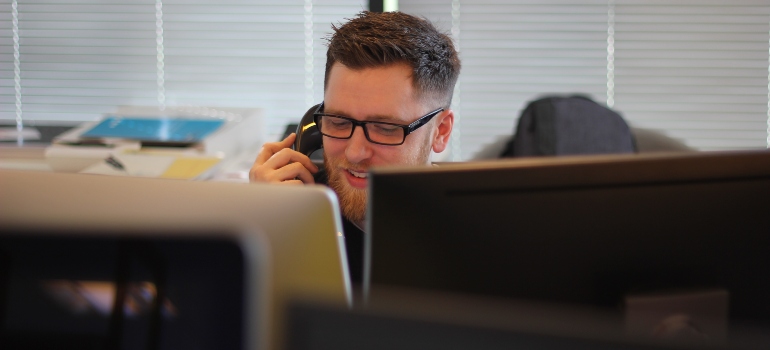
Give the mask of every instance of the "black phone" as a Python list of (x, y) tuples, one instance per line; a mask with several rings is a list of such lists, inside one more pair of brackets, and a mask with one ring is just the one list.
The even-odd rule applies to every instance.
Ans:
[(294, 144), (293, 149), (310, 157), (315, 152), (323, 147), (322, 136), (315, 123), (314, 118), (314, 114), (322, 110), (323, 106), (323, 103), (312, 106), (304, 115), (297, 126), (296, 133), (296, 138)]

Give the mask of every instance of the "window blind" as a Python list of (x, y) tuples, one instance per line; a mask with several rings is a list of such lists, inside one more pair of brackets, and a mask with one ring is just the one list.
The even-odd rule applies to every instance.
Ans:
[(643, 0), (622, 0), (615, 4), (615, 105), (635, 126), (661, 130), (673, 137), (685, 140), (688, 145), (703, 150), (745, 149), (767, 147), (768, 98), (768, 43), (770, 39), (770, 2), (754, 0), (712, 0), (695, 2), (682, 0), (657, 1)]
[[(279, 136), (287, 123), (297, 122), (311, 103), (318, 103), (322, 97), (322, 81), (326, 50), (321, 39), (329, 32), (331, 23), (341, 21), (366, 8), (363, 0), (231, 0), (223, 1), (183, 0), (83, 0), (76, 3), (64, 3), (47, 0), (20, 0), (18, 4), (21, 99), (25, 124), (71, 124), (98, 119), (122, 105), (157, 106), (192, 106), (236, 108), (262, 108), (266, 118), (264, 134), (270, 138)], [(3, 0), (0, 43), (1, 77), (0, 108), (1, 120), (15, 119), (12, 25), (10, 18), (11, 1)]]
[[(580, 0), (478, 0), (458, 2), (454, 5), (459, 25), (455, 39), (460, 42), (460, 54), (463, 64), (459, 88), (460, 160), (470, 159), (488, 144), (503, 136), (512, 134), (517, 120), (526, 103), (542, 95), (582, 93), (601, 103), (609, 102), (633, 127), (655, 129), (700, 150), (717, 150), (766, 147), (768, 114), (768, 77), (770, 29), (770, 3), (758, 0), (711, 0), (694, 2), (683, 0)], [(448, 1), (423, 0), (400, 0), (399, 10), (428, 18), (445, 27), (454, 10)]]

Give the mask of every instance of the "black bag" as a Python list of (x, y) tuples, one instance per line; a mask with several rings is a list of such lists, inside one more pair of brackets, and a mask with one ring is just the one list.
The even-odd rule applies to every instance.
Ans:
[(530, 102), (519, 118), (515, 134), (502, 153), (501, 157), (543, 156), (589, 154), (630, 153), (636, 152), (635, 140), (628, 125), (618, 113), (583, 96), (576, 95), (567, 97), (551, 96)]

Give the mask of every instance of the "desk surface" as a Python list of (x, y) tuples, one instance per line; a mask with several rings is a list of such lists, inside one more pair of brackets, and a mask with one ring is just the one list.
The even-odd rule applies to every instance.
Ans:
[[(45, 171), (48, 172), (54, 171), (49, 164), (45, 156), (45, 151), (48, 144), (42, 143), (32, 143), (26, 144), (22, 147), (18, 147), (15, 143), (0, 142), (0, 169)], [(255, 149), (246, 151), (224, 160), (216, 173), (209, 179), (213, 181), (234, 182), (248, 182), (248, 172), (255, 159), (259, 149)]]
[(18, 147), (14, 144), (0, 143), (0, 169), (26, 170), (47, 171), (52, 171), (45, 158), (45, 145), (40, 144), (28, 145), (22, 147)]
[[(40, 133), (40, 139), (34, 140), (25, 140), (23, 145), (19, 145), (16, 140), (0, 140), (0, 169), (30, 170), (45, 171), (52, 171), (45, 158), (45, 149), (52, 141), (54, 137), (72, 128), (74, 126), (27, 126), (36, 130)], [(1, 128), (15, 127), (15, 124), (11, 124), (4, 120), (0, 125)]]

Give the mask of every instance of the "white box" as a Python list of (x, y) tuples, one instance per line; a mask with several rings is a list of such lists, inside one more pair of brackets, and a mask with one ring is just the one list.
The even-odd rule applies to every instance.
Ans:
[[(215, 118), (225, 120), (225, 124), (202, 141), (187, 147), (170, 147), (166, 150), (189, 154), (209, 155), (229, 159), (260, 146), (264, 139), (263, 114), (261, 109), (233, 108), (179, 107), (170, 107), (161, 112), (155, 107), (129, 106), (121, 106), (112, 116), (139, 117), (156, 118), (160, 116), (171, 117)], [(45, 157), (52, 170), (64, 172), (79, 172), (115, 153), (119, 153), (128, 150), (139, 150), (143, 148), (142, 143), (136, 140), (122, 139), (82, 140), (80, 135), (97, 125), (99, 121), (84, 123), (56, 137), (46, 150)]]

